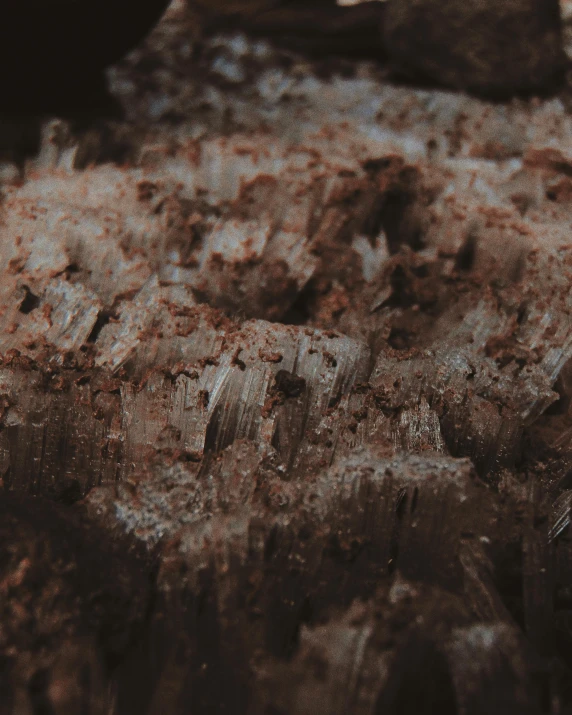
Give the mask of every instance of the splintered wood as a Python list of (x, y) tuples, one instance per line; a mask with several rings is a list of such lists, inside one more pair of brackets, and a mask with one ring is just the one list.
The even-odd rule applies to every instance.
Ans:
[(193, 713), (413, 715), (556, 715), (570, 710), (572, 561), (572, 297), (572, 123), (566, 97), (492, 104), (461, 94), (393, 85), (378, 66), (333, 59), (329, 68), (240, 34), (209, 37), (193, 48), (183, 5), (176, 3), (147, 44), (111, 73), (111, 86), (130, 119), (77, 133), (58, 120), (44, 125), (42, 150), (24, 166), (0, 164), (0, 479), (0, 562), (0, 713), (125, 714)]

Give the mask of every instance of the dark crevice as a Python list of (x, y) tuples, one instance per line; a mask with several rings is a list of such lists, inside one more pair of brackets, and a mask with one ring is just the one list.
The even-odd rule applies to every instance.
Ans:
[(562, 376), (560, 375), (552, 389), (558, 394), (558, 399), (548, 407), (544, 413), (547, 416), (556, 416), (560, 415), (563, 416), (568, 414), (571, 402), (571, 398), (564, 384)]
[(21, 304), (20, 303), (19, 311), (24, 314), (27, 315), (38, 308), (41, 302), (40, 298), (34, 294), (32, 292), (27, 286), (22, 286), (25, 292), (25, 296)]
[(50, 684), (50, 672), (46, 669), (40, 669), (33, 674), (29, 682), (28, 687), (29, 696), (33, 711), (33, 715), (56, 715), (55, 711), (48, 693), (48, 689)]
[(435, 644), (419, 633), (413, 633), (400, 649), (391, 670), (388, 684), (381, 693), (375, 707), (375, 715), (454, 715), (458, 715), (457, 700), (447, 659), (440, 653)]
[(281, 322), (287, 325), (305, 325), (311, 322), (312, 313), (311, 306), (315, 303), (317, 295), (316, 289), (313, 281), (309, 281), (307, 285), (302, 289), (290, 307), (281, 318)]
[(413, 336), (406, 330), (395, 327), (393, 327), (387, 339), (387, 343), (394, 349), (398, 351), (404, 351), (409, 349), (412, 345), (412, 340)]
[(477, 235), (475, 230), (469, 231), (465, 240), (457, 255), (455, 266), (456, 270), (466, 272), (470, 271), (473, 268), (476, 256), (477, 240)]
[(405, 222), (408, 217), (408, 213), (415, 199), (414, 194), (409, 191), (401, 189), (388, 191), (385, 197), (385, 201), (376, 218), (378, 223), (384, 229), (387, 239), (389, 249), (392, 254), (397, 253), (403, 245), (408, 245), (414, 250), (418, 250), (423, 246), (418, 232), (405, 228)]
[(95, 343), (104, 327), (112, 321), (113, 315), (109, 312), (104, 311), (100, 311), (98, 315), (95, 323), (87, 339), (86, 343)]

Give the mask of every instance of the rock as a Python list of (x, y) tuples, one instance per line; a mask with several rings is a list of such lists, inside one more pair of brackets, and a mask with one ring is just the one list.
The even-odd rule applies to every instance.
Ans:
[(24, 165), (0, 163), (0, 715), (146, 715), (199, 713), (322, 715), (534, 714), (571, 712), (572, 620), (572, 295), (571, 121), (563, 98), (548, 102), (484, 102), (462, 94), (387, 84), (378, 67), (346, 64), (316, 64), (240, 34), (204, 36), (202, 49), (192, 45), (180, 0), (141, 49), (110, 71), (111, 85), (131, 120), (94, 125), (85, 136), (60, 119), (44, 123), (40, 153)]
[(397, 70), (410, 76), (436, 81), (453, 88), (469, 90), (491, 96), (506, 96), (518, 93), (544, 92), (557, 81), (563, 70), (564, 60), (561, 38), (561, 23), (558, 0), (477, 0), (468, 3), (461, 0), (392, 0), (388, 3), (384, 24), (384, 42)]

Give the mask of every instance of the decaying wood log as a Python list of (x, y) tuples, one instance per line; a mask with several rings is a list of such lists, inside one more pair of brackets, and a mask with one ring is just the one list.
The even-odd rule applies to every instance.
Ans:
[(570, 317), (572, 126), (564, 95), (549, 101), (491, 104), (460, 94), (390, 85), (377, 67), (339, 60), (324, 77), (324, 64), (240, 35), (206, 37), (193, 49), (184, 3), (178, 3), (146, 44), (110, 74), (111, 89), (128, 117), (80, 131), (57, 119), (43, 123), (40, 153), (20, 164), (7, 159), (0, 166), (0, 715), (173, 713), (325, 714), (561, 715), (571, 709), (572, 500), (572, 326)]

